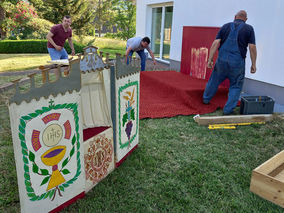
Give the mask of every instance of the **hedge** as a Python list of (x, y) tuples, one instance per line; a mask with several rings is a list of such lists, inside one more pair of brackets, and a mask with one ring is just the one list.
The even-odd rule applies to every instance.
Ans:
[[(47, 48), (47, 40), (1, 40), (0, 43), (0, 53), (48, 53)], [(84, 45), (74, 41), (73, 42), (76, 54), (77, 53), (82, 53), (83, 51)], [(71, 54), (71, 50), (67, 41), (66, 41), (64, 46), (67, 52)]]

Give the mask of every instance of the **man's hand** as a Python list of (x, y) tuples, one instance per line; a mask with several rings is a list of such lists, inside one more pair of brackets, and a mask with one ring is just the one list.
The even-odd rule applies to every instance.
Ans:
[(210, 69), (212, 69), (214, 64), (213, 62), (213, 58), (215, 53), (220, 45), (221, 39), (215, 39), (212, 44), (210, 50), (209, 54), (207, 67)]
[(129, 58), (129, 62), (130, 64), (130, 59), (129, 54), (132, 49), (131, 46), (127, 48), (125, 55), (125, 64), (126, 62), (126, 65)]
[(250, 53), (251, 63), (252, 64), (251, 67), (251, 71), (250, 71), (252, 74), (256, 72), (256, 66), (257, 50), (255, 44), (249, 44), (249, 49)]
[(75, 54), (75, 50), (73, 48), (72, 51), (71, 55), (74, 56)]
[(209, 60), (207, 66), (210, 70), (211, 69), (213, 68), (213, 61), (211, 60)]
[(156, 60), (153, 60), (153, 64), (156, 65)]
[(75, 51), (72, 39), (72, 37), (69, 37), (68, 40), (69, 45), (72, 51), (71, 54), (73, 57), (75, 55)]
[(256, 71), (256, 66), (254, 65), (251, 66), (251, 71), (250, 71), (253, 75)]
[(57, 51), (61, 51), (63, 47), (56, 45), (55, 48)]

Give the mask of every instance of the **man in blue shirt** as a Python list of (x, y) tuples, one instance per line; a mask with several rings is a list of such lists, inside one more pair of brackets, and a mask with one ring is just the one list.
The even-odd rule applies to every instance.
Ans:
[(128, 65), (129, 63), (129, 57), (132, 57), (133, 52), (138, 52), (136, 53), (140, 56), (141, 62), (141, 71), (145, 71), (146, 61), (146, 56), (144, 52), (144, 49), (148, 49), (147, 50), (152, 58), (154, 65), (156, 64), (155, 58), (153, 53), (149, 47), (150, 41), (151, 40), (147, 37), (142, 38), (140, 37), (134, 37), (127, 40), (126, 51), (126, 61)]
[(240, 10), (235, 16), (235, 20), (222, 26), (211, 46), (208, 61), (208, 68), (213, 68), (213, 56), (219, 47), (219, 51), (217, 60), (209, 80), (206, 86), (203, 96), (203, 104), (209, 104), (210, 100), (213, 98), (217, 91), (220, 84), (227, 78), (229, 79), (230, 83), (228, 98), (223, 110), (223, 114), (226, 115), (232, 114), (234, 109), (237, 105), (242, 88), (244, 80), (245, 74), (245, 60), (247, 51), (247, 47), (249, 46), (251, 62), (251, 73), (256, 73), (256, 62), (257, 52), (255, 42), (255, 36), (253, 27), (245, 23), (247, 19), (247, 14), (244, 10)]

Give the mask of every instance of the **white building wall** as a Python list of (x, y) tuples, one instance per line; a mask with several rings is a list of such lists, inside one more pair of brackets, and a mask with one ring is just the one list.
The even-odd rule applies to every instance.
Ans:
[(170, 59), (178, 61), (181, 61), (182, 37), (182, 32), (183, 26), (221, 26), (226, 23), (232, 21), (236, 12), (243, 9), (247, 11), (248, 15), (247, 23), (253, 26), (256, 34), (256, 43), (258, 52), (257, 63), (257, 72), (254, 74), (250, 74), (250, 63), (249, 50), (247, 55), (246, 70), (246, 77), (249, 78), (280, 86), (284, 86), (284, 78), (282, 72), (284, 69), (284, 26), (283, 22), (284, 18), (284, 1), (282, 0), (223, 0), (175, 0), (171, 1), (155, 0), (137, 0), (137, 15), (136, 32), (137, 36), (151, 36), (151, 7), (157, 4), (162, 4), (172, 2), (174, 7), (173, 16), (173, 25), (171, 38), (171, 44)]

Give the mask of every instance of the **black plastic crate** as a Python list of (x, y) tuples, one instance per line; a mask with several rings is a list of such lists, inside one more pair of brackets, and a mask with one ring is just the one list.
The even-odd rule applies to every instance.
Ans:
[(274, 105), (274, 101), (271, 97), (267, 96), (245, 96), (241, 98), (240, 114), (245, 114), (243, 115), (250, 114), (271, 114), (273, 113)]

